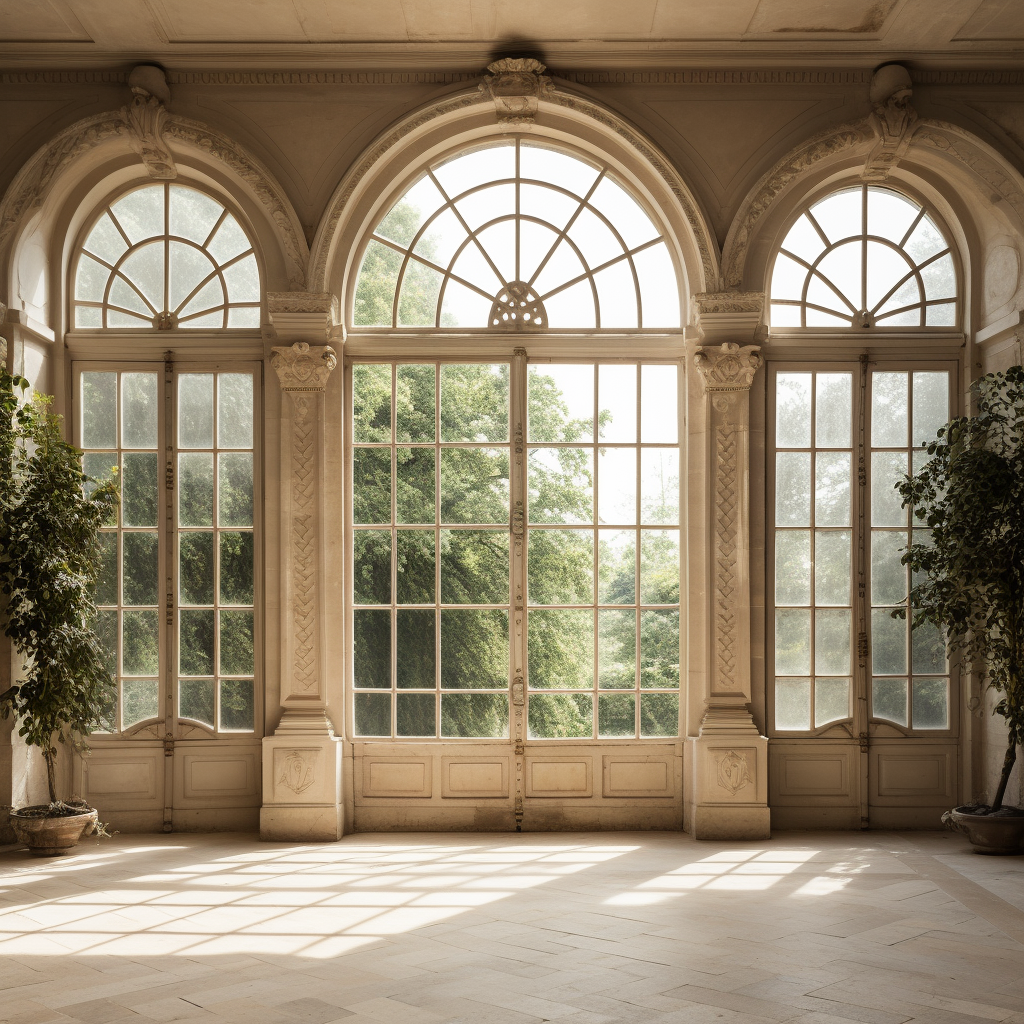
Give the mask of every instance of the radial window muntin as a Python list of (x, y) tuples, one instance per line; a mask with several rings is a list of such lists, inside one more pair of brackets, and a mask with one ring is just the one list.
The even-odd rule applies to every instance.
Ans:
[[(517, 137), (457, 151), (430, 164), (391, 204), (378, 222), (361, 254), (352, 315), (354, 329), (439, 327), (502, 330), (532, 330), (549, 328), (633, 330), (679, 328), (679, 279), (663, 233), (630, 189), (618, 180), (609, 167), (563, 146)], [(374, 245), (390, 250), (402, 258), (390, 294), (390, 323), (362, 319), (359, 296)], [(440, 179), (446, 167), (489, 150), (510, 149), (512, 173), (489, 177), (457, 192), (447, 190)], [(576, 192), (562, 183), (523, 172), (522, 150), (544, 151), (589, 171), (586, 188)], [(419, 267), (440, 276), (431, 322), (410, 322), (401, 312), (411, 269)], [(390, 217), (427, 181), (439, 195), (439, 205), (430, 207), (406, 243), (387, 236), (385, 226)], [(458, 205), (488, 189), (514, 188), (515, 208), (490, 217), (471, 227)], [(457, 221), (461, 237), (445, 260), (435, 261), (418, 249), (447, 213)], [(574, 206), (571, 216), (545, 218), (523, 210), (522, 187), (544, 189)], [(598, 258), (571, 233), (583, 217), (592, 216), (619, 248)], [(450, 284), (469, 291), (480, 302), (471, 322), (451, 323), (452, 316), (445, 306), (451, 292)], [(504, 223), (513, 226), (515, 258), (503, 269), (492, 239), (485, 244), (480, 236)], [(574, 296), (573, 317), (581, 322), (567, 323), (559, 310), (549, 324), (547, 304), (573, 289), (586, 290), (586, 312), (579, 316), (579, 292)], [(467, 251), (476, 253), (493, 278), (494, 291), (462, 275), (456, 265)], [(524, 224), (550, 232), (553, 237), (538, 259), (524, 260)], [(563, 245), (580, 270), (537, 289)], [(595, 203), (595, 195), (604, 183), (614, 198), (631, 206), (628, 226)], [(623, 316), (620, 303), (610, 303), (611, 283), (599, 275), (621, 267), (627, 310)], [(632, 234), (638, 223), (647, 227), (641, 240), (628, 244), (623, 234)]]
[[(195, 187), (177, 183), (142, 185), (120, 194), (106, 204), (92, 220), (76, 253), (72, 277), (73, 329), (119, 329), (142, 330), (250, 328), (260, 327), (261, 293), (259, 268), (251, 240), (237, 218), (221, 201)], [(152, 196), (162, 192), (159, 231), (154, 223), (134, 240), (124, 211), (114, 209), (144, 191)], [(133, 277), (124, 265), (138, 253), (162, 243), (162, 284), (154, 290)], [(172, 257), (181, 251), (201, 254), (208, 264), (181, 298), (173, 295), (173, 265), (186, 266)], [(204, 214), (188, 216), (183, 210), (185, 223), (194, 225), (194, 236), (171, 232), (172, 198), (184, 197), (185, 192)], [(124, 249), (101, 253), (103, 229)], [(121, 288), (136, 308), (112, 300), (112, 290)], [(85, 278), (92, 262), (101, 269), (92, 282)], [(211, 250), (223, 249), (220, 258)]]
[[(953, 251), (939, 222), (919, 201), (892, 188), (862, 184), (833, 190), (804, 209), (788, 230), (773, 262), (770, 284), (772, 324), (777, 330), (796, 327), (898, 330), (902, 328), (951, 328), (959, 323), (958, 271)], [(833, 253), (859, 244), (859, 280), (834, 281), (835, 271), (821, 267)], [(880, 289), (871, 279), (871, 246), (877, 245), (903, 262), (898, 273), (890, 275)], [(859, 197), (856, 230), (838, 229), (830, 222), (851, 197)], [(879, 232), (886, 204), (901, 211), (904, 223), (896, 225), (889, 237)], [(818, 248), (807, 250), (805, 240), (809, 236), (816, 239)], [(799, 276), (792, 263), (802, 270), (803, 279), (798, 289), (794, 287)], [(920, 245), (925, 242), (919, 259), (909, 250)], [(822, 294), (833, 300), (831, 306), (815, 300)], [(849, 209), (845, 221), (853, 227)]]

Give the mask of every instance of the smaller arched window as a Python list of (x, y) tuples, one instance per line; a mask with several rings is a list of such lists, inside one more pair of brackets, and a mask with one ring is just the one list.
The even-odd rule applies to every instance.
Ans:
[(74, 274), (74, 327), (81, 328), (185, 329), (250, 328), (260, 325), (260, 276), (252, 244), (236, 218), (220, 202), (193, 188), (170, 183), (148, 185), (131, 191), (107, 206), (94, 221), (78, 254)]
[(918, 203), (893, 189), (862, 185), (832, 193), (802, 213), (787, 234), (776, 258), (771, 278), (771, 322), (773, 327), (852, 327), (863, 328), (952, 327), (958, 322), (956, 270), (949, 244), (933, 219)]
[(515, 139), (472, 149), (432, 164), (377, 225), (365, 251), (354, 299), (353, 323), (365, 327), (553, 328), (600, 329), (676, 328), (680, 321), (679, 285), (664, 237), (640, 204), (615, 178), (609, 168), (551, 146)]

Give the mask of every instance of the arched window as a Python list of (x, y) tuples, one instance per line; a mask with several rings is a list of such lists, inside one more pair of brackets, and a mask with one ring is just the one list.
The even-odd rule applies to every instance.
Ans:
[(142, 186), (122, 196), (105, 208), (95, 220), (78, 255), (74, 275), (74, 324), (75, 328), (194, 329), (259, 327), (260, 321), (260, 277), (252, 244), (235, 217), (218, 201), (191, 187), (167, 183)]
[(951, 327), (957, 324), (957, 274), (948, 242), (931, 216), (917, 203), (893, 189), (862, 185), (832, 193), (808, 208), (791, 227), (776, 258), (771, 278), (771, 321), (773, 327), (855, 327), (860, 328)]
[(543, 144), (517, 139), (466, 151), (431, 166), (378, 223), (364, 255), (354, 300), (353, 325), (368, 327), (548, 328), (678, 328), (680, 315), (676, 274), (663, 237), (648, 214), (604, 166)]

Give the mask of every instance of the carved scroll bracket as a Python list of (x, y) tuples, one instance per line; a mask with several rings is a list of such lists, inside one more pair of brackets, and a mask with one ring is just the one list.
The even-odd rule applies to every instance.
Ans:
[(499, 123), (506, 125), (510, 128), (529, 129), (535, 121), (540, 99), (549, 97), (553, 91), (551, 80), (542, 73), (547, 69), (544, 64), (532, 58), (503, 58), (487, 66), (488, 75), (480, 85), (480, 91), (490, 98), (494, 104)]
[(170, 92), (163, 69), (153, 65), (138, 65), (130, 74), (128, 83), (133, 95), (131, 103), (122, 109), (121, 113), (128, 127), (129, 141), (133, 149), (141, 158), (151, 178), (170, 181), (178, 176), (174, 159), (163, 137), (163, 125), (166, 114), (166, 105), (170, 99)]
[(869, 122), (876, 136), (876, 141), (868, 155), (861, 176), (864, 181), (884, 182), (905, 154), (918, 124), (918, 116), (911, 104), (912, 82), (908, 69), (898, 64), (888, 64), (877, 69), (872, 79), (870, 95), (872, 107)]

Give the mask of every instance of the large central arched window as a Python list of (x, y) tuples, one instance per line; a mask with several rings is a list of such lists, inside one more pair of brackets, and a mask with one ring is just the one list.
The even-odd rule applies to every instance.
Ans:
[(605, 329), (676, 328), (681, 321), (676, 273), (661, 233), (646, 211), (604, 166), (547, 145), (516, 139), (474, 149), (431, 165), (391, 208), (377, 226), (363, 256), (351, 320), (356, 327), (561, 328)]

